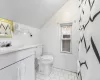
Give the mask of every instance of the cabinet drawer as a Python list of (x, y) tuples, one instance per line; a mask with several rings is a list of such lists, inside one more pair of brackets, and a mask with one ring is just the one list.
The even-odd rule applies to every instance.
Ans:
[(32, 49), (28, 49), (14, 52), (2, 55), (0, 55), (0, 69), (4, 68), (5, 67), (18, 61), (27, 57), (31, 55), (35, 55), (35, 48), (30, 48)]

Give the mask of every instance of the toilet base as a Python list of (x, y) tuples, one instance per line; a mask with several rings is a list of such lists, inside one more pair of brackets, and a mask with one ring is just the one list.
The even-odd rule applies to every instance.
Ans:
[(42, 64), (40, 65), (39, 66), (39, 73), (43, 74), (47, 76), (49, 76), (52, 70), (52, 65), (50, 65), (52, 64), (48, 65), (44, 64), (46, 65)]
[(48, 65), (50, 66), (46, 65), (45, 64), (44, 70), (44, 74), (48, 76), (48, 74), (49, 76), (52, 70), (52, 66)]

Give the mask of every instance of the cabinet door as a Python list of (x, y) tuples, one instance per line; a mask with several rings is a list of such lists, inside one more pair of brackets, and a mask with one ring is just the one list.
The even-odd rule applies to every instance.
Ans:
[(30, 57), (20, 62), (20, 63), (22, 67), (20, 68), (21, 70), (21, 80), (35, 80), (35, 61), (34, 63), (35, 59), (35, 56), (34, 55)]
[(13, 64), (15, 65), (12, 65), (2, 70), (0, 70), (0, 80), (18, 80), (19, 77), (18, 72), (18, 64)]
[(35, 61), (34, 63), (35, 59), (35, 55), (32, 56), (22, 61), (10, 66), (5, 68), (1, 70), (0, 71), (0, 80), (35, 80)]

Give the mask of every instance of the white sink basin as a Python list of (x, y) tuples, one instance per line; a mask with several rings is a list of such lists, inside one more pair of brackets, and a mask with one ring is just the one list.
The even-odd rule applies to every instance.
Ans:
[(14, 45), (10, 47), (4, 47), (0, 48), (0, 54), (4, 54), (15, 51), (24, 46), (22, 45)]

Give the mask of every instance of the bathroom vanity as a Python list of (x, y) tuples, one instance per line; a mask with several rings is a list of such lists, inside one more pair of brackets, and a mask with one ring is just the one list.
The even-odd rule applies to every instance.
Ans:
[(0, 50), (1, 51), (0, 54), (0, 80), (35, 80), (35, 55), (37, 51), (37, 48), (42, 45), (33, 45), (31, 46), (23, 47), (11, 49), (10, 51), (10, 48), (8, 52), (7, 50), (2, 51), (4, 50)]

